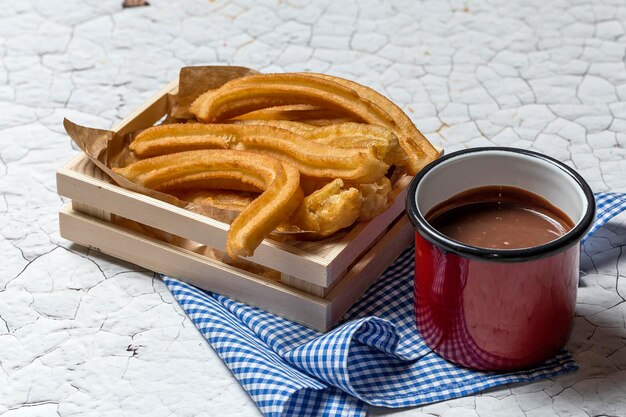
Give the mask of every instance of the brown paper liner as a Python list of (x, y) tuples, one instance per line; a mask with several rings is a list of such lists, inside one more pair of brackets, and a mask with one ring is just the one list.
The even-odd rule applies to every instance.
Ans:
[[(69, 136), (94, 164), (104, 172), (116, 183), (122, 187), (224, 222), (230, 224), (239, 213), (235, 211), (226, 210), (206, 204), (198, 204), (181, 200), (171, 195), (153, 190), (134, 183), (112, 171), (112, 168), (124, 167), (137, 160), (129, 149), (129, 145), (134, 137), (139, 131), (122, 134), (113, 131), (84, 127), (64, 119), (64, 127)], [(204, 66), (202, 67), (185, 67), (180, 70), (178, 94), (169, 96), (169, 108), (165, 118), (165, 122), (183, 122), (193, 119), (188, 107), (198, 96), (210, 89), (214, 89), (233, 79), (257, 73), (256, 71), (243, 67), (217, 66)]]
[(177, 104), (173, 106), (171, 113), (172, 117), (180, 119), (194, 119), (193, 115), (189, 112), (189, 108), (192, 102), (203, 93), (209, 90), (218, 88), (227, 82), (237, 78), (245, 77), (249, 75), (258, 74), (258, 72), (248, 68), (233, 66), (202, 66), (200, 67), (184, 67), (180, 70), (179, 77), (179, 89), (177, 97)]

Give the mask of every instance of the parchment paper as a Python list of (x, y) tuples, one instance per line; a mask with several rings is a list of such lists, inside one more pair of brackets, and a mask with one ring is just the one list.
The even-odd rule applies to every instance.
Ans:
[[(184, 201), (171, 195), (153, 190), (136, 184), (113, 172), (111, 168), (122, 167), (136, 161), (128, 146), (138, 131), (120, 135), (113, 131), (92, 128), (79, 125), (65, 119), (64, 124), (65, 129), (69, 136), (90, 159), (96, 165), (103, 171), (116, 183), (122, 187), (207, 216), (226, 223), (230, 224), (239, 213), (235, 211), (226, 210), (206, 204), (201, 204)], [(181, 69), (179, 76), (179, 88), (178, 93), (172, 97), (165, 122), (185, 122), (191, 120), (195, 120), (189, 111), (189, 106), (199, 95), (210, 89), (214, 89), (233, 79), (258, 73), (250, 68), (227, 66), (204, 66), (200, 67), (185, 67)]]

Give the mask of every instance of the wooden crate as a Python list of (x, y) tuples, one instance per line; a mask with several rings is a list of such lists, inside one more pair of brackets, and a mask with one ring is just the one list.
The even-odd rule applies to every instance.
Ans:
[[(320, 242), (282, 242), (266, 238), (249, 260), (254, 263), (277, 272), (278, 279), (272, 279), (229, 265), (214, 258), (196, 253), (151, 233), (142, 233), (141, 229), (126, 227), (115, 219), (123, 218), (152, 230), (161, 231), (210, 248), (224, 248), (229, 225), (148, 196), (124, 189), (114, 183), (84, 155), (80, 154), (57, 172), (57, 187), (59, 194), (72, 200), (60, 213), (60, 230), (63, 237), (119, 258), (253, 305), (321, 331), (329, 330), (357, 299), (412, 240), (413, 229), (403, 212), (407, 181), (400, 186), (393, 203), (386, 211), (369, 222), (355, 225), (350, 231)], [(166, 115), (177, 91), (177, 83), (173, 82), (113, 129), (119, 133), (126, 133), (152, 126)]]

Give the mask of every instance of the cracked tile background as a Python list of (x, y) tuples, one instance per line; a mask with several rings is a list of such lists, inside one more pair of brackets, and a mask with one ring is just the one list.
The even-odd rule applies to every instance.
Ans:
[[(8, 417), (53, 415), (252, 416), (259, 412), (154, 274), (59, 239), (57, 213), (63, 201), (55, 192), (55, 170), (77, 153), (62, 130), (62, 117), (99, 128), (111, 127), (174, 77), (182, 65), (217, 64), (247, 65), (263, 71), (318, 71), (344, 76), (374, 87), (402, 105), (426, 136), (449, 151), (481, 145), (517, 146), (542, 151), (575, 167), (596, 191), (626, 191), (626, 6), (621, 0), (592, 2), (559, 0), (487, 1), (275, 1), (150, 1), (150, 7), (122, 9), (120, 1), (3, 1), (0, 16), (0, 299), (0, 415)], [(415, 409), (397, 410), (373, 409), (372, 415), (561, 416), (626, 415), (626, 216), (622, 215), (588, 241), (582, 260), (582, 275), (573, 334), (568, 346), (582, 368), (576, 373), (527, 385), (500, 388), (478, 395)]]

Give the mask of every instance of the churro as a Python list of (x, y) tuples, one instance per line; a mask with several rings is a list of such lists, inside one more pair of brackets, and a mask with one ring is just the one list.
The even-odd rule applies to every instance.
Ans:
[(140, 185), (157, 190), (164, 190), (198, 180), (218, 178), (252, 182), (248, 178), (260, 179), (264, 185), (262, 194), (242, 211), (232, 223), (227, 236), (226, 249), (227, 254), (235, 259), (239, 256), (251, 256), (255, 249), (268, 234), (293, 213), (302, 201), (303, 195), (299, 183), (299, 172), (295, 167), (271, 157), (257, 153), (228, 150), (199, 150), (163, 155), (141, 160), (123, 168), (114, 169), (115, 172)]
[(288, 222), (302, 230), (309, 231), (308, 238), (323, 238), (331, 235), (340, 230), (353, 224), (360, 216), (361, 198), (358, 190), (353, 187), (344, 189), (344, 182), (340, 179), (336, 179), (306, 197), (294, 213)]
[(279, 74), (254, 75), (233, 80), (214, 90), (208, 91), (197, 98), (189, 109), (201, 122), (215, 122), (227, 120), (253, 111), (281, 105), (300, 104), (310, 104), (334, 110), (343, 115), (347, 115), (360, 122), (387, 127), (397, 135), (401, 145), (407, 154), (406, 166), (410, 174), (414, 175), (425, 165), (437, 157), (436, 151), (413, 124), (406, 114), (388, 99), (373, 90), (361, 85), (338, 77), (309, 73), (289, 73)]
[(302, 174), (313, 177), (334, 179), (340, 178), (357, 183), (367, 183), (376, 181), (385, 175), (389, 166), (378, 157), (372, 148), (342, 148), (304, 139), (303, 137), (288, 130), (272, 126), (248, 124), (214, 124), (190, 123), (188, 124), (171, 124), (152, 127), (140, 133), (130, 145), (130, 149), (140, 158), (191, 150), (214, 148), (225, 148), (257, 152), (271, 156), (296, 166)]
[[(335, 179), (310, 195), (305, 197), (291, 217), (280, 225), (278, 230), (301, 231), (306, 232), (306, 238), (323, 238), (331, 235), (340, 230), (353, 224), (362, 214), (361, 206), (364, 200), (357, 187), (345, 187), (343, 181), (339, 179)], [(220, 209), (240, 212), (246, 209), (259, 194), (226, 190), (203, 189), (179, 192), (175, 196), (189, 202), (204, 204)], [(372, 205), (366, 202), (367, 210), (371, 209)], [(368, 184), (366, 189), (370, 189), (372, 185)]]
[(389, 165), (398, 165), (403, 164), (407, 157), (395, 134), (385, 127), (350, 122), (334, 124), (325, 126), (314, 126), (300, 122), (280, 120), (247, 120), (234, 122), (238, 124), (247, 124), (267, 126), (271, 126), (290, 131), (295, 134), (315, 142), (346, 149), (353, 148), (372, 149), (378, 158)]
[(385, 96), (366, 86), (347, 79), (316, 73), (311, 73), (310, 75), (322, 79), (334, 81), (354, 90), (364, 99), (376, 104), (378, 109), (383, 109), (390, 118), (394, 121), (395, 129), (391, 126), (387, 126), (397, 135), (401, 145), (409, 157), (406, 166), (409, 175), (416, 175), (424, 166), (438, 157), (439, 153), (417, 128), (403, 110)]

